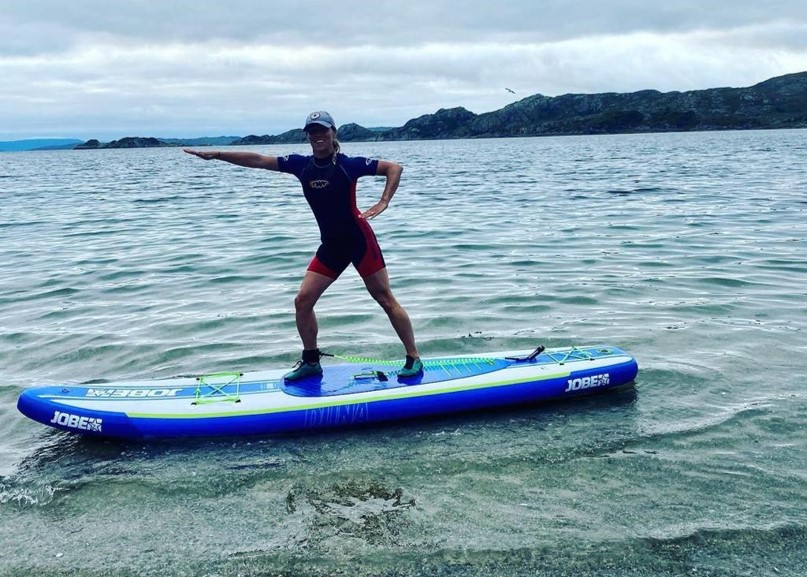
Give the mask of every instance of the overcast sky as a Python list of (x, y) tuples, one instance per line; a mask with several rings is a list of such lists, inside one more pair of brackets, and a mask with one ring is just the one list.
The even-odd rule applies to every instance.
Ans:
[(536, 93), (552, 96), (568, 93), (626, 92), (644, 89), (666, 91), (749, 86), (775, 76), (807, 70), (807, 2), (803, 0), (674, 0), (666, 3), (649, 0), (374, 0), (260, 0), (0, 0), (0, 140), (40, 137), (63, 137), (111, 139), (127, 136), (181, 137), (280, 133), (301, 126), (307, 113), (318, 108), (332, 112), (338, 124), (353, 122), (366, 126), (400, 126), (409, 119), (460, 105), (476, 113), (489, 112)]

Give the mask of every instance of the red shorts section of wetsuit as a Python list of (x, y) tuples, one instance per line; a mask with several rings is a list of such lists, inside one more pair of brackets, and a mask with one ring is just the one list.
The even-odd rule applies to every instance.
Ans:
[(321, 244), (316, 254), (308, 266), (308, 270), (335, 279), (336, 280), (351, 262), (362, 278), (366, 278), (386, 267), (384, 258), (374, 233), (366, 219), (357, 218), (357, 225), (362, 238), (354, 238), (352, 242), (326, 243)]

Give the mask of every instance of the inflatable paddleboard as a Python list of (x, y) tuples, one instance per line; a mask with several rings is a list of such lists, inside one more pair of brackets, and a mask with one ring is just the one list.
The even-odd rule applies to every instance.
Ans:
[(614, 388), (631, 383), (638, 373), (637, 360), (619, 348), (610, 346), (590, 346), (527, 351), (423, 359), (424, 372), (407, 380), (396, 375), (404, 363), (347, 357), (337, 364), (323, 364), (323, 375), (292, 382), (284, 382), (285, 369), (240, 373), (222, 373), (148, 381), (37, 386), (24, 391), (18, 399), (18, 409), (28, 418), (56, 429), (88, 435), (128, 439), (277, 434), (407, 419), (512, 405), (525, 405), (547, 400), (562, 399)]

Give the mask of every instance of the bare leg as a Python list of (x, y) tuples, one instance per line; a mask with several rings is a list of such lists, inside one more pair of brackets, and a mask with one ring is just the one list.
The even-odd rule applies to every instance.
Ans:
[(297, 328), (303, 344), (303, 348), (309, 350), (317, 349), (318, 324), (314, 310), (314, 306), (325, 291), (335, 280), (327, 276), (307, 270), (294, 303)]
[(379, 303), (386, 313), (395, 331), (405, 347), (407, 355), (417, 359), (419, 356), (410, 319), (405, 309), (401, 306), (392, 293), (386, 268), (385, 268), (364, 279), (365, 284), (370, 295)]

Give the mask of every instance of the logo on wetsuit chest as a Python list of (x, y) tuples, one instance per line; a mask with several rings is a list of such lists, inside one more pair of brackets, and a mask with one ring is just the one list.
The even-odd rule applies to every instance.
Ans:
[(326, 188), (330, 184), (329, 180), (313, 180), (309, 182), (309, 186), (313, 189), (321, 189)]

